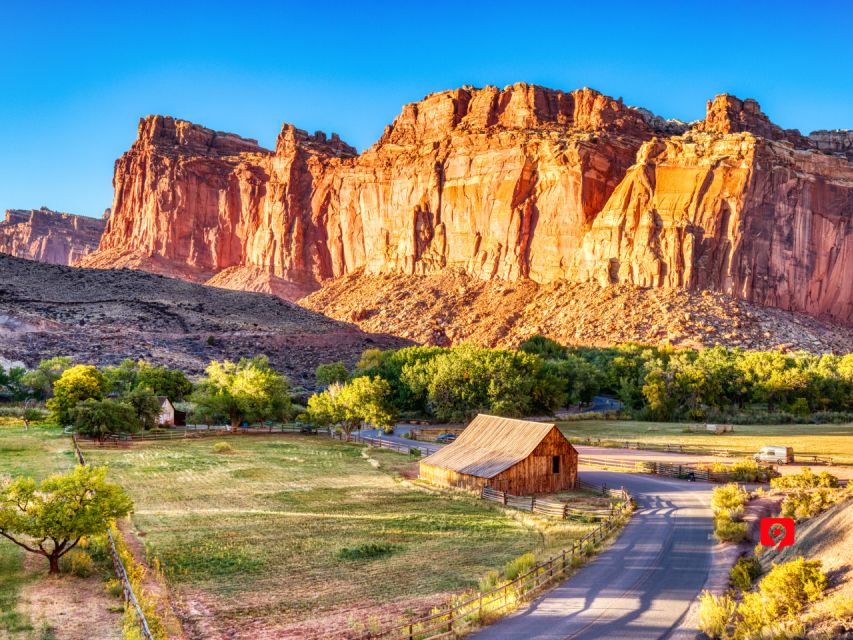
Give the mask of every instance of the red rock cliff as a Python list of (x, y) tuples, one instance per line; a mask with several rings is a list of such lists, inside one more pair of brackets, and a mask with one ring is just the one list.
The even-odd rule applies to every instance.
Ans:
[(105, 224), (105, 220), (59, 212), (43, 208), (31, 210), (6, 210), (4, 221), (0, 221), (0, 252), (23, 258), (61, 265), (70, 265), (97, 249)]
[(96, 266), (135, 265), (238, 288), (263, 289), (293, 298), (329, 279), (363, 268), (369, 273), (427, 274), (455, 268), (483, 278), (587, 281), (716, 290), (762, 304), (803, 311), (853, 324), (853, 168), (848, 161), (851, 137), (845, 132), (818, 132), (810, 138), (772, 124), (755, 102), (724, 95), (709, 103), (706, 119), (692, 127), (653, 116), (588, 89), (567, 93), (519, 83), (508, 88), (461, 89), (433, 94), (405, 107), (375, 145), (359, 155), (335, 136), (310, 135), (286, 124), (272, 153), (250, 141), (168, 118), (150, 117), (140, 122), (139, 139), (116, 164), (114, 214), (97, 254), (84, 262)]

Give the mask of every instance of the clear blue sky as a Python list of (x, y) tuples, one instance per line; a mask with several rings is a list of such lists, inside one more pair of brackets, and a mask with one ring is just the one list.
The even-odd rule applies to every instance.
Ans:
[(3, 2), (0, 79), (0, 209), (45, 207), (97, 216), (111, 203), (113, 162), (135, 139), (138, 117), (152, 113), (168, 114), (253, 138), (271, 147), (283, 121), (305, 129), (335, 131), (360, 150), (371, 144), (405, 104), (429, 93), (466, 84), (503, 86), (520, 80), (566, 90), (588, 86), (669, 117), (690, 120), (703, 117), (706, 100), (723, 91), (757, 99), (775, 122), (807, 132), (822, 128), (853, 128), (853, 9), (847, 2), (755, 2), (721, 3), (584, 2), (442, 2), (246, 2), (150, 2)]

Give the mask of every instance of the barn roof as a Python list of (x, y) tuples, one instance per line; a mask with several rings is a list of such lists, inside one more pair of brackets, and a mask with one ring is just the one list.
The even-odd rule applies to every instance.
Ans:
[(556, 426), (551, 423), (544, 423), (512, 419), (480, 414), (471, 422), (454, 442), (440, 449), (422, 460), (422, 464), (437, 466), (464, 474), (490, 479), (528, 457), (546, 436)]

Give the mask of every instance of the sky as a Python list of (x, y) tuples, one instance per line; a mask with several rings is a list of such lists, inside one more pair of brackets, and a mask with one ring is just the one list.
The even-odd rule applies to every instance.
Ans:
[(427, 2), (217, 2), (23, 2), (0, 0), (2, 43), (0, 58), (0, 209), (41, 207), (98, 216), (111, 204), (113, 163), (134, 141), (139, 118), (151, 113), (170, 115), (251, 138), (271, 149), (283, 121), (310, 131), (336, 132), (360, 150), (370, 146), (405, 105), (433, 92), (468, 85), (501, 87), (521, 81), (566, 90), (588, 86), (666, 117), (688, 121), (703, 118), (706, 101), (721, 92), (756, 98), (775, 123), (804, 131), (853, 127), (853, 3), (840, 2), (617, 2), (431, 1)]

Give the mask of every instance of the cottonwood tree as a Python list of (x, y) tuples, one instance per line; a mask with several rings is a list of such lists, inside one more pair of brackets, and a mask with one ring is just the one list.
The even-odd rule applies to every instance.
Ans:
[(0, 535), (29, 552), (44, 556), (49, 561), (49, 574), (59, 574), (59, 559), (76, 547), (83, 537), (102, 533), (113, 519), (126, 516), (134, 508), (131, 499), (119, 485), (106, 481), (106, 467), (79, 466), (67, 475), (54, 475), (39, 483), (28, 477), (20, 477), (0, 488)]
[(214, 361), (206, 368), (206, 377), (200, 381), (190, 399), (199, 406), (201, 414), (225, 417), (234, 429), (244, 421), (275, 419), (285, 420), (289, 417), (291, 406), (288, 381), (283, 375), (271, 368), (268, 359), (264, 355), (249, 359), (243, 358), (237, 363), (227, 360), (222, 362)]
[(339, 427), (345, 438), (349, 439), (351, 433), (366, 424), (381, 428), (393, 426), (395, 417), (388, 400), (391, 394), (390, 384), (381, 378), (362, 376), (355, 379), (346, 384), (334, 383), (323, 393), (313, 395), (309, 400), (307, 413), (311, 421), (319, 425)]
[(36, 369), (27, 372), (23, 378), (23, 382), (30, 390), (33, 396), (42, 400), (47, 398), (53, 393), (53, 385), (60, 377), (64, 371), (71, 367), (72, 363), (71, 358), (58, 356), (40, 361)]
[(102, 399), (108, 391), (108, 383), (106, 378), (96, 367), (89, 365), (77, 365), (64, 371), (53, 385), (53, 397), (46, 404), (47, 408), (51, 410), (54, 419), (61, 425), (69, 424), (71, 420), (71, 411), (78, 403), (88, 399)]
[(71, 421), (76, 432), (102, 440), (108, 435), (120, 433), (134, 433), (139, 431), (142, 427), (133, 406), (126, 402), (109, 399), (100, 400), (88, 399), (77, 404), (70, 412)]
[(327, 386), (334, 383), (344, 383), (348, 379), (349, 374), (343, 362), (333, 362), (335, 363), (322, 364), (317, 367), (315, 371), (315, 375), (316, 383), (321, 386)]

